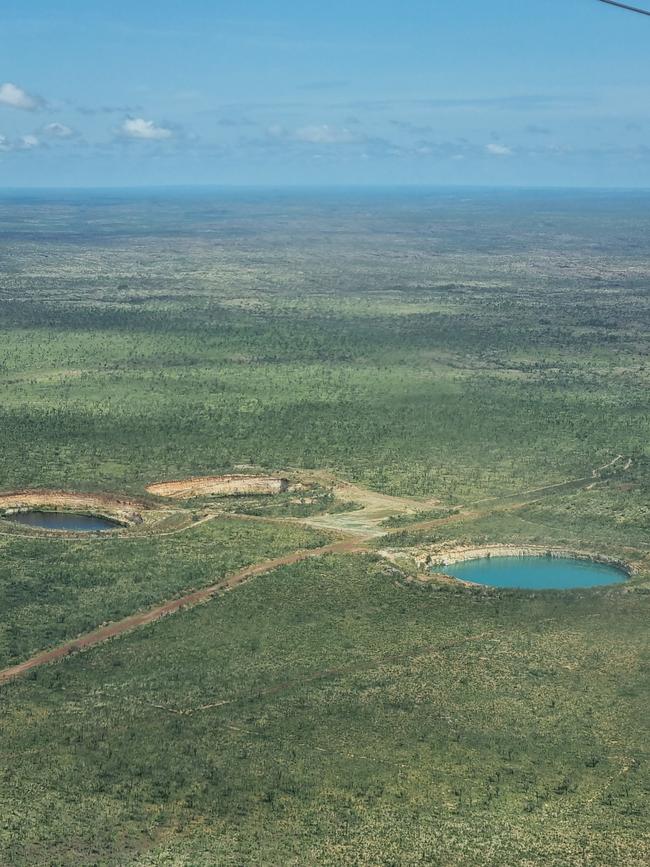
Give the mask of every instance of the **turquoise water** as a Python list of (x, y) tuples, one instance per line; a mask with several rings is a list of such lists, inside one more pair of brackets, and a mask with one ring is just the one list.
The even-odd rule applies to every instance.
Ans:
[(16, 523), (36, 528), (48, 530), (61, 530), (71, 532), (93, 532), (111, 530), (121, 526), (117, 523), (103, 518), (87, 515), (59, 512), (30, 511), (7, 516), (6, 519)]
[(623, 571), (612, 566), (583, 560), (564, 558), (555, 558), (543, 556), (511, 557), (505, 556), (476, 559), (452, 564), (435, 570), (465, 581), (501, 588), (532, 589), (570, 589), (591, 587), (621, 583), (628, 579)]

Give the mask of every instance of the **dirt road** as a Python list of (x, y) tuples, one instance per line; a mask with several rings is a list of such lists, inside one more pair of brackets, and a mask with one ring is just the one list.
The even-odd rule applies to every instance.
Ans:
[[(349, 498), (361, 503), (364, 508), (358, 512), (322, 517), (326, 520), (310, 519), (272, 519), (277, 521), (296, 520), (309, 525), (346, 531), (348, 538), (319, 548), (298, 550), (282, 557), (252, 565), (212, 585), (103, 627), (48, 651), (44, 651), (17, 665), (0, 670), (0, 686), (40, 666), (61, 660), (70, 655), (159, 620), (168, 615), (210, 600), (220, 593), (235, 588), (253, 577), (270, 572), (277, 568), (327, 554), (368, 552), (367, 542), (372, 538), (380, 537), (389, 538), (404, 531), (418, 531), (486, 515), (498, 511), (517, 510), (565, 486), (583, 487), (593, 481), (593, 474), (589, 477), (542, 487), (503, 498), (487, 498), (446, 517), (418, 522), (390, 530), (380, 528), (379, 524), (390, 514), (412, 513), (425, 506), (433, 507), (438, 501), (391, 497), (369, 491), (349, 483), (337, 482), (334, 493), (340, 498)], [(624, 457), (620, 455), (608, 464), (593, 471), (597, 474), (621, 461)], [(330, 481), (329, 475), (312, 473), (321, 482)], [(216, 514), (208, 514), (197, 524), (214, 518)], [(233, 514), (227, 517), (245, 520), (250, 518)], [(526, 497), (525, 501), (506, 502), (516, 497)], [(362, 519), (356, 522), (349, 519), (355, 514)], [(490, 502), (495, 505), (475, 507)], [(328, 523), (327, 518), (334, 518), (334, 523)]]
[(108, 625), (50, 650), (39, 653), (24, 662), (0, 671), (0, 686), (5, 683), (43, 665), (61, 660), (71, 654), (89, 648), (142, 626), (155, 622), (168, 615), (210, 600), (219, 593), (233, 589), (253, 577), (269, 572), (282, 566), (291, 564), (315, 557), (339, 553), (361, 553), (367, 549), (356, 540), (346, 540), (315, 549), (302, 549), (282, 557), (249, 566), (214, 584), (153, 608)]

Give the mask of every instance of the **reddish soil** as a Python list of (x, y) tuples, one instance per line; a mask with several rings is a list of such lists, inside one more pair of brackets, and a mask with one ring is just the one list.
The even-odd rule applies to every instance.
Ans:
[(314, 557), (339, 553), (360, 553), (367, 550), (356, 541), (347, 540), (319, 548), (299, 550), (285, 556), (250, 566), (215, 584), (154, 608), (100, 628), (51, 650), (39, 653), (24, 662), (0, 671), (0, 685), (5, 683), (43, 665), (61, 660), (71, 654), (89, 648), (142, 626), (155, 622), (166, 616), (209, 600), (221, 592), (233, 589), (251, 578), (271, 571), (282, 566), (292, 564)]

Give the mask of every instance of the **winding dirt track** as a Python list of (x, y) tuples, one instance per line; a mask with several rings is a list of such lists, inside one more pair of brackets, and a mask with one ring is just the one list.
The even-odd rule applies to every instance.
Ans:
[(315, 549), (301, 549), (285, 556), (250, 566), (214, 584), (153, 608), (148, 611), (133, 615), (63, 644), (51, 650), (39, 653), (24, 662), (0, 671), (0, 686), (38, 667), (61, 660), (71, 654), (89, 648), (142, 626), (155, 622), (166, 616), (209, 600), (219, 593), (233, 589), (251, 578), (271, 571), (282, 566), (329, 554), (344, 553), (360, 553), (368, 550), (356, 540), (347, 540)]

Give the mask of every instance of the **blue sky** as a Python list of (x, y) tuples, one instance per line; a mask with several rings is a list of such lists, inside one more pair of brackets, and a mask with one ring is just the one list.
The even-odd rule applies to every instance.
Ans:
[(265, 185), (432, 184), (650, 187), (650, 20), (588, 0), (401, 0), (236, 0), (3, 0), (0, 16), (0, 186), (104, 186), (206, 184)]

